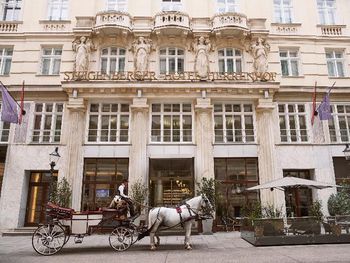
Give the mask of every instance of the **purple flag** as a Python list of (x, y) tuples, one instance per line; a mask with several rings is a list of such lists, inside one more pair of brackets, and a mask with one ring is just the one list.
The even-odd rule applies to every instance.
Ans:
[(1, 90), (2, 96), (2, 103), (1, 120), (4, 122), (14, 123), (18, 123), (17, 103), (9, 93), (5, 87), (0, 83)]
[(323, 100), (319, 106), (317, 111), (319, 116), (320, 120), (328, 120), (332, 118), (331, 109), (329, 94), (329, 92), (326, 92), (328, 93), (324, 96)]

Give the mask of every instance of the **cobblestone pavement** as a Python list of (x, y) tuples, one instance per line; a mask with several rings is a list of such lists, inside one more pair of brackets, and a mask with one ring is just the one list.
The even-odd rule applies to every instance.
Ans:
[(232, 232), (230, 233), (216, 233), (213, 235), (197, 235), (192, 237), (193, 251), (184, 250), (183, 241), (184, 236), (173, 236), (161, 237), (161, 247), (156, 251), (149, 251), (149, 237), (140, 241), (124, 252), (116, 252), (109, 246), (108, 239), (108, 235), (96, 235), (85, 238), (83, 244), (75, 244), (71, 239), (67, 244), (58, 254), (48, 257), (38, 255), (32, 248), (31, 243), (31, 237), (0, 237), (0, 263), (32, 263), (50, 262), (79, 263), (96, 262), (100, 263), (105, 262), (131, 263), (135, 262), (146, 263), (155, 263), (159, 262), (166, 263), (189, 263), (194, 262), (205, 263), (216, 262), (214, 263), (249, 262), (259, 263), (270, 262), (281, 262), (285, 263), (294, 262), (350, 262), (350, 244), (328, 245), (288, 246), (260, 247), (254, 247), (245, 241), (241, 239), (238, 232)]

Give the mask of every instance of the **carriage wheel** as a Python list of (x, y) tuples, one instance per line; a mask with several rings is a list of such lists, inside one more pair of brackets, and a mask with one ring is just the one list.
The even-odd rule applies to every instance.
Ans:
[(116, 228), (115, 228), (111, 233), (109, 237), (109, 242), (111, 247), (115, 250), (119, 252), (127, 250), (131, 245), (133, 240), (133, 232), (128, 229), (128, 228), (121, 226)]
[(64, 229), (60, 226), (56, 224), (50, 224), (46, 225), (40, 226), (34, 231), (32, 238), (32, 245), (34, 249), (37, 253), (41, 255), (48, 256), (55, 254), (60, 251), (66, 242), (66, 235)]

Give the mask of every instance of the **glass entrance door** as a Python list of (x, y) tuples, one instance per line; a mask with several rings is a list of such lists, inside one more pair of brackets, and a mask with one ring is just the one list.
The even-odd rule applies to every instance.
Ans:
[(49, 192), (51, 179), (53, 183), (57, 182), (57, 172), (53, 174), (52, 179), (50, 172), (31, 172), (30, 177), (27, 206), (26, 213), (25, 226), (34, 226), (45, 222), (45, 217), (46, 205), (49, 199)]
[(194, 182), (193, 159), (150, 159), (150, 206), (157, 206), (174, 207), (186, 199), (194, 196)]

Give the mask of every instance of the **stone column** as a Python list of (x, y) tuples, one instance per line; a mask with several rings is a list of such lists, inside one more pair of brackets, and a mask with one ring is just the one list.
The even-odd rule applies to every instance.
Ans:
[[(278, 178), (276, 171), (276, 159), (274, 127), (275, 127), (277, 119), (274, 118), (274, 113), (275, 105), (271, 99), (259, 99), (258, 104), (256, 108), (257, 118), (257, 128), (258, 150), (259, 172), (259, 183), (261, 184)], [(262, 204), (265, 205), (270, 204), (275, 206), (276, 208), (281, 209), (284, 203), (284, 194), (280, 190), (276, 189), (272, 191), (269, 189), (264, 190), (260, 190), (260, 195)]]
[(147, 178), (148, 171), (147, 155), (148, 129), (148, 116), (149, 106), (146, 98), (135, 98), (131, 107), (132, 118), (131, 131), (131, 141), (129, 165), (129, 185), (131, 186), (135, 181), (140, 180), (144, 183), (148, 183)]
[(66, 143), (66, 151), (63, 156), (65, 161), (65, 175), (68, 180), (72, 186), (72, 208), (78, 211), (81, 209), (82, 188), (83, 176), (83, 164), (84, 158), (83, 153), (83, 149), (85, 130), (85, 114), (86, 106), (83, 98), (70, 98), (67, 105), (68, 113), (66, 116), (65, 123), (69, 126), (66, 129), (65, 139)]
[(196, 146), (195, 167), (195, 181), (199, 182), (202, 177), (214, 178), (214, 170), (213, 147), (213, 130), (212, 117), (213, 107), (211, 103), (210, 99), (198, 98), (195, 107), (195, 119), (196, 129), (195, 140), (197, 147)]

